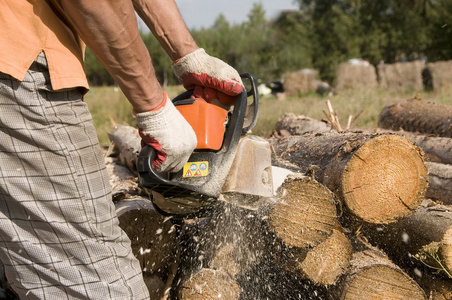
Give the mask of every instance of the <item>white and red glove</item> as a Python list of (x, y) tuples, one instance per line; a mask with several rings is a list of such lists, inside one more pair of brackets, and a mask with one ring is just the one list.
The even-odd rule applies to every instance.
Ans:
[(193, 95), (204, 99), (209, 102), (214, 102), (218, 99), (224, 105), (229, 106), (233, 104), (237, 95), (241, 94), (243, 89), (243, 84), (239, 74), (235, 69), (223, 61), (207, 54), (204, 49), (200, 48), (190, 53), (175, 61), (172, 65), (173, 70), (175, 74), (187, 90), (194, 90)]
[(195, 132), (191, 126), (175, 107), (172, 102), (164, 92), (164, 102), (158, 107), (150, 112), (135, 113), (136, 122), (142, 141), (143, 146), (147, 144), (156, 150), (156, 158), (153, 163), (152, 167), (159, 172), (176, 172), (183, 168), (189, 157), (197, 145), (197, 140)]

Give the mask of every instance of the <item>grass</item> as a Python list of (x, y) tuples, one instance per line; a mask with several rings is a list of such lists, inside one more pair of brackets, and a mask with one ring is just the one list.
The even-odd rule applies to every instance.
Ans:
[[(291, 112), (297, 115), (304, 115), (316, 119), (327, 119), (322, 111), (327, 111), (326, 101), (330, 100), (332, 106), (337, 113), (341, 125), (345, 126), (347, 122), (349, 115), (358, 116), (353, 127), (366, 128), (374, 128), (377, 126), (379, 114), (384, 106), (398, 99), (407, 99), (412, 98), (417, 94), (413, 92), (396, 93), (386, 92), (379, 90), (351, 90), (349, 91), (344, 91), (337, 95), (329, 96), (321, 96), (316, 94), (300, 95), (297, 97), (291, 97), (283, 101), (279, 101), (273, 96), (260, 99), (260, 103), (259, 120), (253, 132), (257, 135), (268, 137), (271, 133), (278, 118), (287, 112)], [(448, 103), (447, 95), (428, 93), (423, 93), (419, 96), (426, 101), (444, 104)]]
[[(257, 124), (253, 130), (253, 134), (265, 137), (270, 136), (277, 121), (285, 112), (291, 112), (297, 115), (303, 115), (318, 119), (325, 118), (323, 110), (327, 111), (326, 100), (330, 101), (337, 113), (342, 126), (346, 124), (349, 115), (359, 115), (354, 125), (361, 128), (376, 128), (379, 114), (384, 106), (397, 99), (407, 99), (415, 96), (415, 92), (396, 93), (379, 90), (351, 90), (344, 91), (337, 95), (329, 96), (320, 96), (314, 93), (292, 97), (280, 101), (274, 96), (261, 97), (259, 101), (259, 114)], [(124, 123), (134, 126), (135, 123), (132, 116), (132, 107), (119, 89), (112, 87), (92, 87), (89, 93), (84, 98), (91, 111), (98, 134), (101, 145), (109, 145), (108, 133), (114, 125)], [(447, 93), (437, 93), (423, 92), (419, 94), (423, 100), (440, 104), (451, 104), (450, 98)], [(172, 86), (164, 89), (172, 99), (184, 90), (182, 86)]]

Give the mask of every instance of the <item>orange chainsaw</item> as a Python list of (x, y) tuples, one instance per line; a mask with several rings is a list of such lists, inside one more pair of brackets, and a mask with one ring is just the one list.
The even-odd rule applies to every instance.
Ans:
[(232, 202), (242, 207), (254, 209), (265, 199), (272, 196), (273, 191), (271, 171), (271, 156), (270, 147), (267, 141), (256, 136), (246, 135), (256, 124), (258, 112), (258, 95), (254, 77), (250, 74), (240, 74), (245, 86), (242, 93), (238, 95), (231, 111), (225, 109), (199, 98), (194, 98), (192, 90), (183, 93), (172, 100), (175, 106), (193, 128), (196, 134), (198, 143), (196, 148), (181, 171), (174, 173), (158, 173), (151, 167), (155, 157), (155, 150), (149, 146), (144, 146), (138, 157), (137, 166), (139, 174), (139, 185), (143, 187), (150, 192), (152, 201), (156, 209), (164, 214), (185, 217), (198, 214), (215, 205), (220, 200)]

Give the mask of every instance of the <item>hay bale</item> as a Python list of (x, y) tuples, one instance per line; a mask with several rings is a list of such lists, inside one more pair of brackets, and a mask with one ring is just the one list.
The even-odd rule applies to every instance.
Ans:
[(443, 92), (448, 92), (452, 90), (452, 61), (439, 61), (432, 63), (428, 63), (422, 73), (425, 89), (428, 90), (438, 92), (442, 91)]
[(424, 89), (422, 76), (422, 72), (425, 67), (424, 62), (420, 61), (415, 61), (411, 62), (406, 62), (400, 63), (379, 65), (377, 68), (379, 83), (380, 88), (384, 90), (397, 91), (420, 91)]
[(359, 59), (352, 59), (344, 63), (339, 64), (336, 70), (336, 75), (335, 90), (337, 91), (349, 89), (363, 88), (364, 89), (370, 89), (374, 88), (378, 86), (377, 77), (375, 67), (366, 61)]
[(303, 70), (288, 72), (286, 73), (284, 79), (284, 91), (287, 96), (292, 96), (307, 93), (312, 91), (316, 91), (317, 87), (317, 79), (318, 71), (311, 69), (301, 69)]

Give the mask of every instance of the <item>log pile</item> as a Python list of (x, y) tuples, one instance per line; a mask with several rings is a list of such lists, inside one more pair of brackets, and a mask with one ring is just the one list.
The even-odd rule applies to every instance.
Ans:
[[(273, 165), (286, 168), (292, 171), (275, 193), (275, 197), (268, 200), (254, 212), (225, 202), (202, 217), (194, 219), (175, 219), (157, 214), (146, 195), (136, 184), (136, 177), (133, 172), (134, 156), (118, 152), (137, 153), (135, 147), (116, 147), (106, 159), (109, 170), (121, 225), (131, 238), (134, 252), (142, 264), (144, 276), (154, 299), (430, 299), (452, 299), (452, 183), (450, 138), (419, 134), (420, 130), (402, 132), (380, 128), (371, 130), (356, 129), (338, 133), (329, 123), (287, 113), (276, 126), (274, 135), (269, 139), (273, 150)], [(114, 129), (110, 137), (116, 145), (125, 140), (123, 134), (131, 136), (134, 130), (127, 127)], [(131, 167), (129, 175), (114, 175), (119, 163)]]
[(382, 111), (379, 118), (379, 127), (386, 129), (396, 130), (400, 130), (400, 129), (411, 132), (417, 132), (425, 134), (430, 134), (438, 136), (452, 138), (452, 106), (447, 105), (443, 105), (425, 102), (418, 98), (413, 98), (413, 99), (398, 101), (385, 106)]

